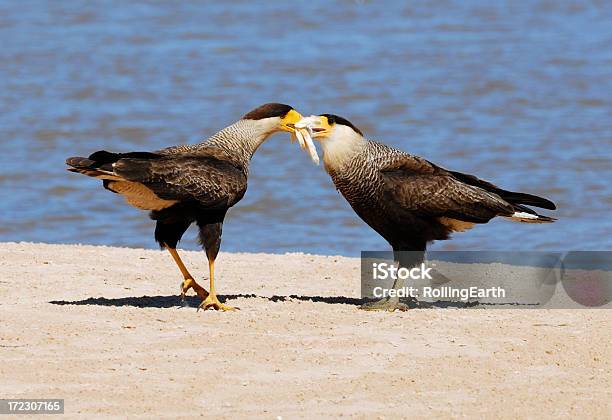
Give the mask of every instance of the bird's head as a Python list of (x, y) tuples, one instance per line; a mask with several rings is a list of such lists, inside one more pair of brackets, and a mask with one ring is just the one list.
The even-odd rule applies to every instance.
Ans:
[(331, 114), (322, 114), (315, 116), (305, 117), (295, 124), (297, 132), (306, 137), (308, 136), (321, 142), (326, 167), (332, 167), (340, 165), (347, 161), (367, 143), (363, 136), (362, 132), (349, 121), (342, 117)]
[(323, 114), (315, 116), (304, 117), (294, 126), (299, 129), (308, 129), (313, 139), (314, 138), (322, 142), (326, 140), (332, 140), (340, 138), (348, 138), (356, 136), (363, 137), (362, 132), (349, 121), (342, 117), (332, 114)]
[(291, 133), (295, 133), (295, 124), (302, 118), (301, 114), (292, 107), (288, 105), (277, 103), (267, 103), (254, 109), (242, 117), (243, 120), (253, 120), (269, 128), (271, 132), (285, 131)]

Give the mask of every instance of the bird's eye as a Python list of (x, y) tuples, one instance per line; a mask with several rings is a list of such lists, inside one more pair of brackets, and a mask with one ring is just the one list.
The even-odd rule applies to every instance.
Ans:
[(335, 124), (335, 118), (333, 116), (329, 116), (328, 118), (327, 116), (328, 122), (328, 124), (331, 125)]

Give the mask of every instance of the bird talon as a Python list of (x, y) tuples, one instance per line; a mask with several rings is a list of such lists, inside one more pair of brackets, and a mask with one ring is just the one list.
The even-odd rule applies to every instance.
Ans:
[(192, 278), (187, 278), (181, 283), (180, 287), (181, 293), (181, 298), (183, 302), (189, 289), (193, 289), (196, 293), (201, 299), (205, 300), (209, 295), (208, 291), (202, 287)]
[(368, 311), (386, 311), (393, 312), (397, 310), (400, 311), (405, 311), (409, 310), (409, 306), (401, 302), (397, 299), (390, 299), (387, 298), (372, 302), (366, 303), (360, 306), (360, 309)]
[(198, 312), (200, 309), (205, 310), (212, 308), (216, 310), (227, 311), (234, 311), (239, 309), (228, 305), (221, 303), (215, 295), (209, 295), (206, 299), (204, 299), (198, 308)]

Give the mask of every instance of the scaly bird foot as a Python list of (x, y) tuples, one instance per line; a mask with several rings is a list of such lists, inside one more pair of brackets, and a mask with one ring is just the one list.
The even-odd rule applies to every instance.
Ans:
[(371, 302), (366, 303), (360, 306), (360, 309), (370, 311), (388, 311), (392, 312), (396, 310), (403, 311), (407, 311), (409, 308), (409, 306), (405, 304), (400, 302), (396, 297), (395, 299), (389, 298), (384, 298), (377, 301)]
[(204, 301), (209, 295), (208, 291), (201, 287), (193, 278), (189, 278), (184, 280), (181, 284), (180, 288), (181, 300), (184, 301), (186, 294), (189, 290), (189, 289), (193, 288), (197, 295)]
[(211, 295), (209, 294), (199, 306), (197, 310), (201, 309), (206, 310), (212, 308), (216, 310), (227, 311), (234, 311), (238, 309), (224, 304), (219, 301), (216, 295)]

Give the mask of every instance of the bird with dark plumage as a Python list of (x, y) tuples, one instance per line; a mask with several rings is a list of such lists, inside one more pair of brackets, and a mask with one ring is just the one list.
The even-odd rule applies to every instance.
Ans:
[[(498, 215), (512, 221), (531, 223), (549, 223), (556, 219), (536, 213), (530, 206), (554, 210), (556, 205), (547, 199), (529, 194), (504, 190), (491, 183), (471, 175), (447, 170), (420, 157), (411, 155), (378, 142), (367, 140), (359, 129), (346, 119), (332, 114), (323, 114), (304, 118), (295, 125), (297, 130), (304, 130), (304, 136), (311, 135), (322, 144), (324, 166), (339, 192), (343, 195), (360, 218), (378, 233), (391, 245), (400, 265), (406, 267), (418, 265), (423, 261), (427, 243), (436, 240), (446, 240), (453, 233), (472, 228), (476, 224), (484, 224)], [(395, 296), (365, 305), (363, 309), (380, 310), (407, 309)], [(400, 288), (404, 285), (398, 280), (393, 288)]]
[[(199, 307), (205, 309), (230, 310), (235, 309), (220, 302), (216, 294), (214, 278), (214, 263), (220, 247), (223, 221), (228, 210), (242, 199), (247, 189), (247, 182), (250, 160), (258, 148), (270, 135), (282, 131), (294, 133), (294, 125), (302, 116), (290, 106), (276, 103), (269, 103), (252, 110), (238, 121), (215, 134), (200, 144), (175, 146), (153, 152), (113, 153), (99, 150), (88, 157), (72, 157), (66, 160), (69, 170), (102, 180), (104, 188), (122, 195), (129, 204), (137, 208), (150, 211), (150, 217), (156, 221), (155, 238), (162, 248), (168, 249), (184, 278), (180, 288), (182, 297), (191, 287), (203, 301)], [(210, 292), (200, 286), (186, 268), (176, 250), (176, 246), (189, 226), (195, 222), (199, 229), (199, 238), (209, 261)]]

